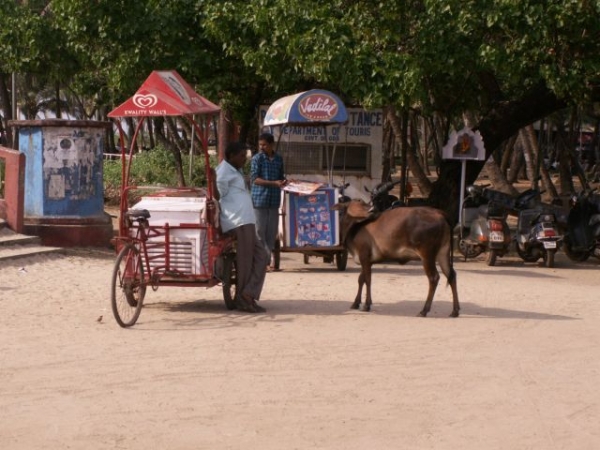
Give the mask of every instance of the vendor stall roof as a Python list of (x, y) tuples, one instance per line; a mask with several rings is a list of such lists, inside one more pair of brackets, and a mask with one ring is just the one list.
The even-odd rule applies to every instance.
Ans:
[(133, 96), (109, 113), (108, 117), (131, 117), (154, 116), (178, 116), (200, 114), (215, 114), (221, 111), (219, 107), (195, 92), (189, 84), (175, 71), (153, 71)]
[(315, 89), (280, 98), (269, 107), (265, 116), (263, 126), (269, 126), (289, 124), (293, 125), (338, 124), (347, 122), (348, 117), (345, 105), (336, 95), (328, 91)]

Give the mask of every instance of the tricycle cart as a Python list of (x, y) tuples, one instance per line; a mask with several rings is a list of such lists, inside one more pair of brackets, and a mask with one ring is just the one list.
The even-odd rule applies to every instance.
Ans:
[[(236, 279), (235, 254), (235, 243), (232, 238), (221, 233), (218, 224), (218, 205), (214, 198), (214, 172), (209, 165), (208, 138), (211, 123), (220, 108), (199, 95), (174, 71), (154, 71), (131, 98), (108, 114), (114, 119), (120, 134), (122, 177), (118, 236), (114, 240), (117, 256), (112, 278), (111, 307), (117, 323), (123, 327), (133, 326), (139, 317), (148, 285), (155, 291), (161, 286), (204, 287), (222, 286), (225, 304), (228, 309), (234, 309)], [(146, 118), (158, 116), (182, 116), (188, 120), (202, 150), (207, 183), (206, 187), (174, 187), (129, 185), (129, 178), (135, 143)], [(137, 118), (137, 124), (127, 152), (122, 118)]]
[[(334, 94), (328, 91), (316, 89), (280, 98), (268, 108), (262, 126), (275, 131), (278, 151), (281, 144), (282, 136), (289, 135), (289, 127), (306, 127), (319, 128), (318, 135), (323, 136), (325, 145), (329, 143), (328, 134), (335, 137), (330, 151), (324, 156), (329, 183), (307, 193), (292, 190), (294, 183), (284, 190), (280, 212), (279, 236), (273, 253), (275, 269), (280, 269), (280, 252), (298, 252), (304, 254), (304, 262), (307, 263), (310, 256), (322, 257), (326, 263), (335, 260), (338, 270), (342, 271), (346, 269), (348, 253), (340, 241), (339, 222), (339, 212), (330, 210), (332, 206), (337, 203), (343, 186), (333, 186), (333, 164), (340, 127), (348, 121), (348, 115), (344, 103)], [(315, 155), (305, 155), (308, 159)]]

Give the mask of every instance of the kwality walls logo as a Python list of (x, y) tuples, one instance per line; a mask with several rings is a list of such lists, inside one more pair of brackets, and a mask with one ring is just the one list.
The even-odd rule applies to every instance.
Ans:
[(138, 107), (142, 109), (151, 108), (156, 105), (158, 101), (157, 97), (153, 94), (135, 94), (132, 100), (134, 104)]
[(338, 105), (334, 98), (325, 94), (313, 94), (302, 99), (298, 106), (300, 114), (304, 117), (310, 120), (325, 121), (333, 119), (336, 115), (338, 111)]

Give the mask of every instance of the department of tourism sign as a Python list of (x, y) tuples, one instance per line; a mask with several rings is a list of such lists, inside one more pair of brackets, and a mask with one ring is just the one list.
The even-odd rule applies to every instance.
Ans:
[[(294, 124), (282, 127), (273, 127), (273, 131), (275, 135), (283, 134), (283, 139), (287, 142), (315, 142), (362, 143), (368, 144), (380, 149), (383, 137), (383, 129), (384, 115), (382, 109), (367, 110), (360, 108), (347, 108), (347, 121), (339, 127), (334, 126), (327, 130), (320, 124), (308, 125)], [(263, 129), (265, 123), (265, 119), (269, 105), (261, 105), (260, 109), (259, 124), (259, 129)]]

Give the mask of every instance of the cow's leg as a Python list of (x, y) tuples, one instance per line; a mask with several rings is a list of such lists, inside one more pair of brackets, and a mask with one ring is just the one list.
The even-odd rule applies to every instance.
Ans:
[(364, 273), (361, 269), (361, 273), (359, 274), (358, 281), (358, 291), (354, 301), (351, 307), (351, 309), (359, 309), (361, 303), (362, 291), (364, 283)]
[(425, 318), (431, 308), (433, 298), (440, 278), (439, 273), (437, 270), (435, 260), (432, 258), (423, 258), (423, 267), (429, 282), (429, 289), (427, 298), (424, 306), (422, 310), (419, 315)]
[(453, 300), (453, 307), (452, 312), (450, 316), (453, 317), (458, 317), (459, 315), (460, 308), (457, 290), (456, 273), (452, 268), (447, 278), (452, 290)]
[(449, 253), (441, 257), (439, 261), (438, 261), (443, 272), (447, 279), (448, 283), (451, 286), (453, 299), (453, 307), (450, 317), (458, 317), (459, 315), (460, 308), (458, 296), (457, 289), (456, 273), (452, 266)]
[(362, 272), (364, 275), (364, 282), (366, 286), (366, 297), (365, 304), (362, 311), (370, 311), (372, 303), (371, 292), (371, 264), (366, 264), (362, 266)]

